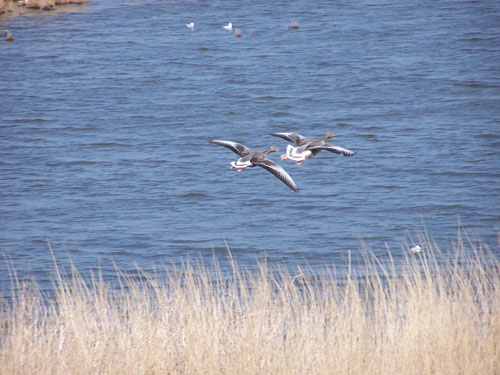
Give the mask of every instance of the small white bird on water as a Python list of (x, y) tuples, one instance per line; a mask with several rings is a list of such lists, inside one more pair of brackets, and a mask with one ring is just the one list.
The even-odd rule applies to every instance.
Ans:
[(229, 21), (228, 25), (222, 27), (226, 30), (232, 30), (232, 23), (230, 22)]
[(194, 29), (194, 22), (190, 22), (192, 23), (186, 24), (186, 26), (187, 28)]
[(420, 245), (415, 245), (417, 246), (414, 246), (410, 248), (410, 252), (415, 253), (413, 254), (419, 253), (423, 250), (422, 249)]
[(5, 30), (6, 41), (10, 42), (14, 41), (14, 37), (13, 36), (9, 30)]

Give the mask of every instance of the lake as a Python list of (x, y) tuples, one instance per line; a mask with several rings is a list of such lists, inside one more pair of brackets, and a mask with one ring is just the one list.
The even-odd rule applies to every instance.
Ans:
[[(159, 269), (191, 259), (209, 261), (214, 258), (227, 265), (227, 245), (240, 266), (252, 267), (258, 259), (289, 268), (333, 266), (342, 270), (368, 250), (383, 258), (389, 247), (395, 256), (404, 256), (406, 244), (413, 245), (422, 230), (446, 252), (451, 252), (459, 230), (485, 242), (495, 254), (499, 254), (500, 192), (500, 5), (499, 1), (324, 1), (312, 2), (260, 1), (96, 1), (51, 12), (32, 11), (19, 17), (0, 16), (1, 29), (10, 29), (15, 42), (0, 41), (0, 251), (6, 260), (0, 263), (0, 288), (5, 294), (10, 287), (9, 263), (13, 264), (20, 279), (34, 278), (45, 288), (50, 288), (54, 268), (49, 243), (59, 263), (71, 262), (83, 273), (100, 269), (106, 280), (113, 280), (116, 266), (125, 272)], [(268, 157), (283, 166), (302, 190), (296, 194), (263, 168), (250, 168), (240, 174), (228, 167), (239, 157), (226, 148), (207, 143), (210, 138), (234, 141), (262, 151), (272, 145), (281, 149)], [(299, 166), (279, 158), (289, 143), (268, 133), (293, 132), (319, 140), (327, 131), (337, 134), (330, 142), (357, 152), (352, 158), (324, 151)], [(232, 21), (232, 32), (222, 28)], [(234, 35), (234, 28), (241, 30), (241, 38)], [(295, 20), (299, 29), (288, 27)]]

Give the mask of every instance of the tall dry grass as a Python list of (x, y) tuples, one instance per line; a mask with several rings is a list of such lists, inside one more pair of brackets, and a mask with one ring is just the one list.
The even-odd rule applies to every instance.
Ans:
[(166, 272), (167, 281), (150, 277), (146, 282), (121, 278), (121, 288), (113, 288), (98, 278), (86, 284), (78, 275), (68, 279), (59, 276), (55, 283), (55, 297), (48, 298), (32, 287), (22, 286), (12, 303), (4, 301), (1, 315), (0, 373), (5, 374), (364, 374), (498, 374), (500, 370), (500, 283), (498, 259), (479, 249), (467, 248), (450, 263), (437, 262), (432, 244), (426, 244), (422, 253), (408, 256), (403, 262), (390, 262), (384, 266), (379, 259), (368, 255), (363, 269), (342, 275), (329, 270), (316, 277), (306, 277), (304, 272), (273, 271), (267, 264), (261, 264), (257, 272), (241, 271), (235, 264), (233, 273), (225, 274), (216, 266), (187, 266)]

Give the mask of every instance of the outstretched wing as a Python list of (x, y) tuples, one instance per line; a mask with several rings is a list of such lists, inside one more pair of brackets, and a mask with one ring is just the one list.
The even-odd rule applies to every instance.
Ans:
[(356, 151), (354, 152), (344, 148), (338, 146), (326, 144), (325, 144), (322, 146), (315, 149), (328, 151), (333, 153), (342, 154), (345, 156), (352, 156), (356, 154), (358, 152)]
[(307, 140), (306, 138), (296, 133), (288, 133), (285, 132), (281, 133), (272, 133), (269, 135), (279, 137), (287, 141), (295, 144), (300, 146), (301, 145)]
[(281, 166), (266, 158), (260, 162), (254, 164), (263, 168), (273, 174), (294, 191), (298, 193), (299, 189), (293, 180), (287, 172)]
[(218, 140), (210, 140), (207, 142), (214, 144), (223, 146), (229, 149), (235, 153), (241, 156), (243, 156), (248, 153), (251, 150), (242, 144), (230, 141)]

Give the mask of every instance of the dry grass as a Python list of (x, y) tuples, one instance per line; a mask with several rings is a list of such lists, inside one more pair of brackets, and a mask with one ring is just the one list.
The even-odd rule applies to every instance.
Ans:
[(98, 278), (91, 283), (85, 283), (77, 276), (67, 280), (60, 278), (55, 282), (56, 296), (42, 302), (44, 297), (31, 287), (22, 287), (12, 304), (4, 301), (1, 320), (0, 373), (5, 374), (358, 374), (498, 374), (500, 370), (500, 284), (498, 259), (477, 248), (468, 247), (450, 264), (436, 262), (432, 244), (427, 243), (421, 253), (383, 267), (378, 259), (368, 255), (362, 274), (373, 276), (335, 275), (333, 270), (315, 278), (305, 278), (299, 269), (295, 276), (284, 270), (273, 271), (263, 263), (255, 273), (240, 271), (235, 264), (233, 274), (225, 275), (217, 267), (195, 266), (167, 272), (167, 283), (153, 278), (141, 282), (122, 279), (122, 288), (114, 289)]

